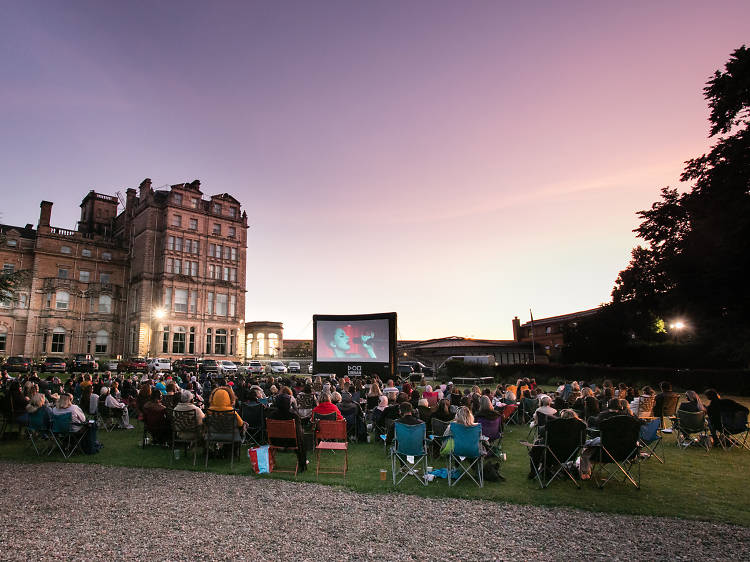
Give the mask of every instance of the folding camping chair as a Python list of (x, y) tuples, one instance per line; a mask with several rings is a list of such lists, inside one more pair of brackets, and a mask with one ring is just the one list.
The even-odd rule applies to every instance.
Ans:
[[(641, 454), (645, 461), (653, 456), (661, 463), (665, 464), (665, 455), (660, 432), (661, 419), (656, 417), (643, 425), (641, 425), (640, 431), (640, 442), (647, 451)], [(656, 453), (656, 449), (661, 446), (663, 458)]]
[(196, 466), (198, 444), (202, 439), (201, 431), (202, 426), (198, 424), (197, 414), (195, 410), (180, 411), (181, 410), (173, 410), (171, 454), (170, 459), (170, 465), (171, 465), (177, 445), (183, 445), (186, 454), (189, 447), (193, 447), (193, 465)]
[(391, 464), (394, 486), (399, 484), (410, 475), (416, 478), (421, 484), (426, 486), (427, 482), (420, 476), (418, 470), (421, 464), (425, 472), (427, 465), (426, 426), (423, 422), (416, 425), (407, 425), (395, 420), (394, 425), (395, 439), (390, 451), (391, 457)]
[(659, 414), (661, 424), (660, 425), (663, 433), (673, 433), (673, 428), (664, 428), (664, 417), (671, 420), (676, 414), (680, 395), (675, 393), (665, 396), (662, 403), (661, 412), (654, 412), (655, 415)]
[(265, 416), (266, 408), (260, 403), (246, 403), (241, 405), (240, 417), (247, 423), (243, 444), (249, 442), (251, 446), (260, 447), (265, 441)]
[[(76, 451), (82, 451), (81, 444), (86, 436), (87, 430), (86, 425), (72, 424), (72, 413), (69, 412), (64, 414), (53, 415), (50, 434), (55, 445), (66, 460), (70, 458)], [(52, 446), (47, 454), (50, 454), (56, 449)], [(76, 432), (75, 428), (79, 428)]]
[(529, 448), (529, 452), (535, 477), (542, 489), (546, 488), (559, 476), (566, 475), (576, 487), (580, 489), (580, 485), (572, 472), (573, 464), (582, 451), (586, 436), (586, 424), (577, 418), (550, 418), (547, 422), (544, 434), (536, 443), (521, 442)]
[(717, 433), (718, 440), (723, 449), (727, 450), (734, 447), (750, 450), (750, 443), (748, 443), (748, 436), (750, 432), (750, 428), (748, 425), (748, 412), (745, 410), (737, 410), (729, 412), (722, 411), (720, 417), (721, 421), (721, 425)]
[[(348, 455), (347, 424), (347, 420), (337, 420), (333, 421), (325, 420), (321, 420), (317, 425), (315, 435), (316, 447), (316, 478), (322, 472), (326, 474), (343, 474), (345, 477), (348, 469)], [(337, 451), (344, 451), (344, 461), (343, 470), (320, 470), (320, 456), (322, 450), (327, 450), (333, 453)]]
[(230, 445), (230, 466), (233, 470), (234, 453), (236, 448), (239, 456), (240, 445), (242, 438), (237, 422), (236, 412), (233, 409), (228, 411), (209, 411), (204, 419), (205, 432), (205, 467), (207, 468), (209, 455), (212, 445)]
[(504, 460), (504, 455), (502, 451), (502, 417), (498, 416), (492, 419), (481, 417), (475, 419), (481, 426), (482, 439), (487, 450), (487, 454), (500, 460)]
[(682, 410), (677, 410), (677, 418), (673, 420), (673, 426), (677, 433), (677, 446), (686, 449), (690, 447), (699, 447), (705, 449), (707, 453), (710, 451), (711, 443), (705, 412), (690, 412)]
[(102, 404), (97, 408), (96, 413), (98, 426), (103, 428), (107, 432), (111, 432), (112, 430), (117, 428), (122, 418), (122, 410), (115, 408), (110, 408)]
[(28, 422), (24, 429), (34, 450), (38, 456), (48, 453), (50, 448), (55, 446), (51, 434), (51, 420), (43, 408), (39, 408), (37, 411), (29, 415)]
[[(482, 426), (478, 424), (468, 427), (456, 422), (451, 422), (450, 427), (451, 434), (454, 440), (454, 447), (449, 456), (448, 481), (449, 486), (455, 485), (465, 474), (479, 486), (483, 488), (483, 458), (480, 444), (482, 431)], [(477, 479), (472, 475), (471, 470), (475, 465), (477, 469)], [(461, 471), (457, 478), (452, 477), (454, 470)]]
[[(640, 440), (641, 430), (641, 422), (635, 417), (628, 415), (619, 415), (600, 421), (600, 435), (601, 443), (597, 450), (591, 458), (594, 465), (592, 476), (599, 488), (603, 488), (607, 483), (619, 475), (623, 475), (623, 482), (630, 482), (636, 489), (640, 489), (641, 444)], [(638, 470), (636, 475), (632, 474), (636, 466)]]
[(530, 422), (532, 418), (534, 413), (539, 406), (539, 401), (535, 398), (523, 398), (520, 403), (519, 407), (520, 413), (520, 418), (519, 422), (524, 424)]
[[(519, 424), (519, 415), (518, 404), (506, 404), (502, 409), (502, 422), (503, 426), (515, 424)], [(510, 428), (507, 429), (510, 431)]]
[(451, 422), (442, 420), (435, 418), (431, 418), (431, 431), (428, 437), (433, 458), (439, 457), (442, 446), (446, 439), (447, 439), (446, 432)]
[[(266, 419), (266, 430), (269, 448), (269, 462), (272, 467), (272, 471), (290, 473), (294, 474), (296, 478), (299, 468), (299, 461), (296, 452), (302, 445), (297, 438), (296, 420), (280, 420)], [(279, 469), (276, 459), (276, 452), (279, 450), (290, 450), (295, 452), (295, 465), (294, 470), (286, 469)]]

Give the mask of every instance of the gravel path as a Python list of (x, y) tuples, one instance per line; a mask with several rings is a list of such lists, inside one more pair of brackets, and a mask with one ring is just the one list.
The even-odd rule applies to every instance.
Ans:
[(62, 559), (101, 560), (350, 560), (355, 559), (392, 560), (593, 559), (750, 559), (750, 528), (665, 518), (595, 514), (568, 509), (509, 505), (478, 501), (359, 494), (321, 485), (192, 472), (46, 463), (37, 465), (0, 462), (4, 478), (0, 499), (0, 560)]

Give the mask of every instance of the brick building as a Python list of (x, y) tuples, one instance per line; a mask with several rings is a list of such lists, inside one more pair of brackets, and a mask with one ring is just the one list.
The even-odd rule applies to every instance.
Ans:
[(575, 326), (578, 321), (595, 315), (600, 309), (595, 308), (552, 317), (541, 318), (522, 324), (516, 316), (512, 321), (514, 341), (528, 343), (534, 341), (537, 345), (541, 345), (547, 354), (556, 358), (564, 344), (564, 332), (566, 327)]
[(101, 357), (132, 356), (195, 356), (237, 358), (244, 355), (244, 305), (247, 217), (238, 201), (227, 193), (204, 199), (199, 182), (174, 185), (165, 190), (153, 190), (148, 178), (136, 189), (127, 189), (123, 212), (117, 213), (119, 198), (90, 191), (83, 200), (77, 231), (50, 227), (52, 202), (42, 201), (38, 228), (0, 225), (4, 239), (0, 247), (0, 258), (6, 271), (28, 270), (31, 274), (13, 302), (0, 302), (0, 354), (36, 357), (90, 353)]

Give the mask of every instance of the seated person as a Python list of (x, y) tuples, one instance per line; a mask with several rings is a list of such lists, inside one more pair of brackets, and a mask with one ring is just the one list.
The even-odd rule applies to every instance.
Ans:
[(432, 411), (427, 400), (423, 398), (420, 398), (417, 405), (417, 409), (418, 417), (428, 425), (429, 428), (431, 421)]
[[(413, 408), (410, 402), (406, 401), (401, 403), (399, 406), (399, 410), (400, 416), (397, 421), (409, 425), (415, 425), (424, 424), (423, 421), (414, 416)], [(386, 440), (386, 444), (389, 445), (392, 443), (395, 436), (395, 424), (388, 429)]]
[[(184, 390), (179, 394), (180, 398), (180, 402), (174, 409), (175, 412), (182, 411), (190, 412), (191, 411), (195, 412), (197, 426), (202, 426), (205, 414), (200, 408), (193, 403), (194, 397), (193, 393), (187, 390)], [(178, 439), (191, 440), (197, 437), (191, 433), (178, 432)]]
[(606, 409), (601, 411), (597, 416), (590, 419), (589, 427), (594, 428), (599, 427), (600, 422), (611, 417), (622, 415), (633, 415), (626, 400), (614, 398), (610, 400)]
[(705, 412), (706, 408), (703, 404), (700, 398), (696, 392), (692, 390), (688, 390), (685, 394), (685, 400), (679, 404), (678, 410), (689, 412)]
[(297, 447), (296, 451), (299, 468), (298, 469), (299, 473), (305, 471), (307, 463), (306, 456), (306, 450), (304, 445), (302, 423), (298, 414), (291, 409), (291, 399), (287, 394), (283, 393), (277, 396), (276, 403), (276, 407), (268, 411), (267, 419), (276, 420), (294, 420), (297, 435), (296, 440), (290, 439), (274, 439), (273, 445), (284, 447)]
[(85, 427), (86, 417), (83, 411), (76, 405), (72, 404), (73, 396), (68, 393), (62, 393), (58, 399), (55, 406), (52, 410), (52, 414), (56, 416), (71, 413), (71, 431), (76, 432), (81, 431)]
[[(578, 423), (572, 424), (574, 432), (585, 431), (586, 426), (585, 422), (578, 417), (574, 410), (570, 409), (565, 409), (560, 412), (559, 418), (554, 418), (549, 420), (546, 425), (547, 429), (554, 426), (560, 420), (576, 419)], [(536, 477), (535, 466), (540, 466), (544, 460), (545, 447), (541, 446), (536, 446), (529, 449), (530, 471), (527, 478), (532, 479)], [(545, 442), (543, 437), (538, 437), (534, 444), (537, 445)]]
[[(634, 416), (639, 416), (639, 408), (641, 411), (641, 417), (650, 417), (652, 413), (654, 392), (650, 386), (646, 386), (641, 389), (641, 394), (633, 399), (630, 404), (630, 409)], [(644, 411), (643, 408), (651, 401), (651, 410)]]
[(732, 414), (736, 412), (743, 412), (746, 421), (749, 412), (748, 408), (731, 399), (722, 398), (715, 389), (707, 389), (704, 394), (711, 402), (706, 406), (706, 410), (713, 439), (717, 439), (717, 432), (722, 426), (721, 417), (723, 413)]
[(590, 387), (584, 387), (581, 391), (581, 396), (575, 400), (572, 408), (585, 420), (591, 417), (597, 416), (600, 412), (599, 403)]
[(486, 395), (482, 395), (479, 400), (479, 408), (476, 410), (475, 415), (476, 418), (482, 418), (490, 420), (494, 420), (503, 415), (495, 410), (493, 406), (490, 397)]
[(227, 386), (220, 386), (212, 391), (209, 401), (209, 407), (206, 413), (209, 416), (217, 412), (222, 412), (233, 411), (236, 419), (237, 427), (242, 428), (245, 424), (240, 416), (234, 409), (236, 398), (231, 388)]
[(325, 391), (321, 391), (319, 399), (319, 403), (312, 411), (312, 420), (314, 421), (322, 416), (330, 416), (331, 414), (335, 414), (335, 419), (340, 420), (344, 419), (339, 409), (331, 400), (331, 394)]
[(372, 411), (372, 421), (375, 426), (381, 428), (381, 429), (385, 427), (386, 410), (388, 407), (388, 399), (386, 395), (380, 395), (378, 404)]
[(111, 393), (110, 388), (106, 386), (102, 386), (100, 392), (100, 402), (104, 397), (104, 406), (114, 411), (119, 410), (121, 418), (120, 424), (120, 428), (125, 429), (134, 429), (134, 426), (129, 423), (129, 416), (128, 409), (126, 404), (116, 399)]
[(557, 414), (557, 410), (551, 406), (552, 400), (549, 396), (545, 395), (540, 398), (541, 405), (535, 411), (531, 423), (531, 427), (540, 426), (540, 414), (549, 418), (553, 417)]
[(35, 414), (41, 410), (42, 414), (41, 425), (44, 427), (48, 427), (51, 420), (52, 410), (46, 401), (45, 395), (40, 392), (37, 392), (31, 396), (29, 403), (25, 406), (26, 413), (30, 416)]
[(155, 444), (166, 444), (170, 442), (171, 438), (171, 426), (166, 415), (166, 407), (161, 403), (162, 395), (158, 390), (154, 390), (150, 395), (148, 401), (144, 404), (143, 411), (144, 423), (148, 432), (152, 435)]
[(672, 386), (670, 382), (664, 381), (660, 383), (660, 393), (656, 394), (654, 401), (653, 416), (656, 417), (663, 418), (663, 407), (666, 401), (678, 400), (678, 394), (672, 391)]
[[(580, 458), (579, 472), (582, 480), (590, 479), (592, 471), (592, 458), (597, 459), (601, 458), (602, 453), (601, 448), (601, 437), (597, 437), (587, 440)], [(627, 423), (625, 427), (628, 428), (632, 425), (638, 426), (638, 432), (643, 421), (633, 415), (628, 407), (626, 411), (622, 411), (619, 414), (602, 418), (602, 413), (599, 418), (600, 427), (603, 422), (606, 424), (606, 420), (614, 420), (614, 418), (624, 418)], [(624, 402), (627, 404), (626, 400), (618, 400), (620, 403)], [(622, 403), (620, 407), (624, 407)]]
[(450, 411), (451, 403), (450, 398), (444, 398), (439, 401), (437, 410), (432, 414), (431, 419), (438, 419), (445, 422), (449, 422), (454, 418), (454, 414)]

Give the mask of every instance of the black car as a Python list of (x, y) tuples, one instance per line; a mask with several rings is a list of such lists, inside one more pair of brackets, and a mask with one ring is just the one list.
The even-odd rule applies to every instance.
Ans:
[(174, 372), (184, 372), (188, 373), (197, 374), (198, 370), (198, 363), (197, 359), (193, 358), (186, 358), (184, 359), (176, 360), (172, 365)]
[(40, 367), (42, 372), (62, 372), (64, 373), (67, 369), (67, 365), (65, 360), (61, 358), (53, 357), (48, 357), (43, 362)]
[(88, 372), (92, 373), (99, 367), (92, 355), (86, 354), (76, 354), (70, 363), (70, 372)]
[(203, 374), (207, 374), (216, 375), (218, 372), (218, 363), (214, 360), (207, 359), (202, 362), (200, 368), (200, 372)]
[(4, 369), (9, 372), (31, 372), (32, 368), (32, 362), (30, 358), (22, 357), (10, 357), (5, 361)]

